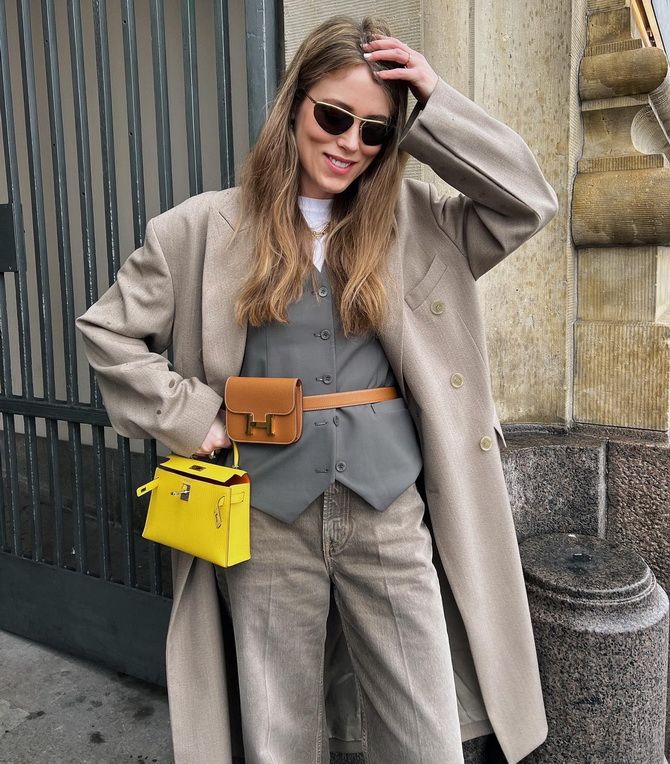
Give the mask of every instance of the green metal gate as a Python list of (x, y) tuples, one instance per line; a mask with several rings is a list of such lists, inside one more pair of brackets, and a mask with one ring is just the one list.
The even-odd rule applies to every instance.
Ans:
[[(94, 376), (75, 332), (74, 321), (113, 281), (125, 255), (141, 245), (148, 218), (201, 191), (234, 185), (235, 138), (239, 154), (255, 141), (275, 91), (281, 57), (281, 9), (262, 0), (236, 5), (225, 0), (135, 1), (0, 0), (0, 111), (5, 169), (0, 175), (0, 303), (0, 412), (2, 416), (0, 516), (0, 627), (156, 683), (165, 683), (164, 646), (171, 601), (170, 551), (141, 538), (146, 502), (135, 498), (133, 488), (151, 477), (158, 458), (155, 441), (132, 442), (112, 432)], [(241, 141), (239, 129), (235, 95), (245, 104)], [(235, 90), (236, 61), (239, 65), (243, 87)]]

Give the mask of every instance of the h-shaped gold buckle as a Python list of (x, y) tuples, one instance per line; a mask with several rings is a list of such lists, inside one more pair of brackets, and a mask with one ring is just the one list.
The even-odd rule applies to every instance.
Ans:
[(252, 413), (247, 413), (247, 423), (246, 434), (251, 436), (253, 427), (265, 428), (268, 435), (274, 435), (273, 426), (273, 414), (271, 413), (266, 414), (265, 418), (265, 422), (255, 421)]

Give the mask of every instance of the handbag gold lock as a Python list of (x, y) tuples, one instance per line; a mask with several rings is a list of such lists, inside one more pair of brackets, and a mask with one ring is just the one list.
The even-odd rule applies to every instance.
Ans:
[(172, 496), (180, 496), (181, 501), (188, 501), (190, 497), (190, 484), (184, 483), (180, 491), (171, 491), (170, 494)]

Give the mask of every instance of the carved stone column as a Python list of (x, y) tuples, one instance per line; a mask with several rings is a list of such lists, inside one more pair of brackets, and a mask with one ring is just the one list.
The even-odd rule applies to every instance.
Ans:
[(670, 81), (667, 57), (662, 50), (644, 44), (632, 23), (631, 10), (624, 0), (591, 0), (589, 7), (587, 47), (580, 66), (579, 83), (584, 132), (584, 147), (573, 189), (572, 234), (578, 253), (578, 307), (575, 334), (574, 418), (577, 423), (654, 431), (659, 439), (667, 440), (670, 408), (670, 247), (670, 169), (668, 165), (670, 110), (667, 105)]

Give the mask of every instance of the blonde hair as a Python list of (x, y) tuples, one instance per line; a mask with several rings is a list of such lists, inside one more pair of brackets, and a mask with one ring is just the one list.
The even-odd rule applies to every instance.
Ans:
[[(393, 62), (366, 62), (361, 46), (376, 34), (391, 36), (387, 23), (379, 17), (367, 16), (359, 23), (349, 16), (336, 15), (323, 22), (304, 39), (282, 78), (269, 115), (254, 146), (245, 159), (240, 172), (241, 207), (234, 233), (235, 237), (243, 222), (250, 222), (254, 257), (251, 273), (239, 293), (236, 305), (236, 320), (242, 325), (245, 320), (255, 327), (272, 320), (287, 323), (287, 305), (301, 298), (305, 277), (312, 269), (313, 238), (298, 206), (300, 167), (296, 142), (290, 121), (305, 93), (324, 76), (349, 67), (367, 63), (373, 71), (398, 66)], [(378, 80), (386, 93), (391, 110), (390, 119), (395, 126), (392, 136), (382, 147), (366, 170), (332, 200), (330, 233), (324, 241), (334, 303), (337, 307), (345, 336), (379, 330), (385, 314), (387, 301), (382, 274), (387, 265), (389, 246), (397, 233), (394, 211), (408, 154), (397, 149), (398, 140), (406, 121), (407, 103), (407, 84), (401, 80)], [(312, 282), (316, 291), (316, 278), (312, 271)]]

